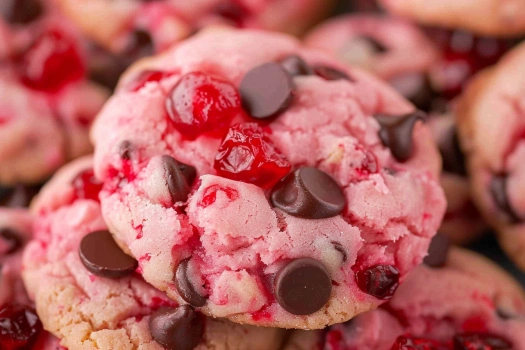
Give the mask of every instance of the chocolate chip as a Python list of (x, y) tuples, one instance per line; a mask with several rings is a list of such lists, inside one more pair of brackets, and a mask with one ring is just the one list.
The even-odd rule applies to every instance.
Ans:
[(439, 232), (437, 235), (433, 237), (428, 250), (428, 254), (423, 261), (427, 266), (435, 268), (443, 267), (446, 263), (450, 246), (450, 241), (449, 237)]
[(177, 268), (175, 278), (175, 285), (178, 291), (182, 298), (192, 306), (201, 307), (206, 304), (206, 299), (197, 292), (194, 287), (188, 275), (188, 265), (191, 258), (188, 258), (180, 262)]
[(467, 175), (465, 164), (465, 158), (463, 153), (460, 147), (457, 129), (455, 126), (452, 126), (438, 144), (439, 148), (443, 161), (443, 170), (446, 172), (459, 175), (464, 177), (468, 176)]
[(11, 208), (23, 208), (28, 207), (31, 201), (41, 188), (41, 185), (33, 185), (29, 186), (20, 184), (12, 187), (0, 187), (0, 206)]
[(85, 236), (82, 240), (79, 247), (79, 255), (84, 265), (89, 271), (98, 276), (109, 278), (120, 278), (131, 274), (138, 266), (137, 261), (130, 256), (124, 253), (116, 243), (109, 231), (95, 231)]
[(89, 79), (112, 90), (116, 87), (120, 77), (128, 67), (135, 59), (126, 55), (116, 55), (98, 47), (90, 48), (89, 73)]
[(130, 141), (126, 140), (125, 140), (121, 142), (119, 148), (119, 156), (124, 160), (129, 160), (131, 159), (132, 145)]
[(292, 55), (287, 56), (278, 61), (285, 70), (292, 76), (310, 75), (314, 73), (312, 69), (300, 56), (292, 54)]
[(273, 189), (271, 195), (272, 204), (276, 207), (291, 215), (304, 218), (313, 219), (319, 219), (332, 217), (341, 213), (346, 205), (346, 199), (343, 192), (335, 180), (325, 173), (313, 167), (303, 167), (284, 177)]
[(22, 247), (23, 241), (21, 235), (16, 231), (10, 228), (0, 228), (0, 239), (3, 243), (0, 246), (0, 256), (4, 255), (8, 255), (13, 253)]
[(131, 39), (129, 44), (124, 53), (124, 54), (135, 59), (153, 55), (155, 51), (154, 52), (154, 47), (153, 40), (149, 33), (145, 30), (137, 29), (131, 35)]
[(494, 175), (490, 184), (490, 192), (496, 205), (499, 210), (508, 216), (512, 223), (516, 223), (521, 222), (521, 220), (512, 207), (509, 200), (507, 190), (507, 175)]
[(253, 69), (246, 74), (240, 85), (239, 89), (243, 105), (246, 110), (253, 118), (262, 119), (274, 117), (285, 110), (292, 102), (294, 86), (293, 81), (289, 73), (278, 63), (267, 63)]
[(0, 3), (0, 12), (5, 20), (10, 23), (15, 24), (26, 24), (31, 22), (37, 19), (43, 14), (44, 10), (43, 6), (40, 0), (2, 0)]
[(329, 81), (342, 80), (347, 80), (352, 82), (356, 81), (355, 80), (351, 78), (348, 74), (342, 71), (332, 67), (322, 65), (318, 65), (313, 67), (314, 73), (324, 79)]
[(498, 317), (504, 320), (510, 320), (516, 318), (516, 315), (503, 309), (499, 308), (496, 311)]
[(434, 91), (426, 74), (419, 72), (412, 72), (392, 77), (388, 82), (393, 87), (402, 95), (415, 105), (419, 110), (430, 111), (437, 94)]
[[(173, 203), (182, 202), (186, 201), (190, 192), (190, 189), (186, 178), (180, 168), (180, 163), (170, 156), (164, 155), (162, 157), (162, 161), (167, 184)], [(185, 172), (191, 172), (191, 169), (187, 168)]]
[(416, 111), (411, 113), (400, 116), (396, 116), (376, 115), (375, 118), (381, 126), (379, 133), (379, 137), (384, 145), (389, 148), (396, 159), (401, 162), (407, 161), (411, 157), (413, 150), (413, 130), (415, 125), (418, 120), (424, 121), (426, 116), (422, 111)]
[(331, 243), (334, 245), (334, 249), (341, 253), (343, 262), (346, 262), (347, 260), (347, 254), (345, 248), (340, 243), (332, 241)]
[(327, 269), (322, 263), (310, 258), (301, 258), (292, 261), (278, 272), (275, 278), (275, 292), (278, 303), (287, 311), (295, 315), (309, 315), (319, 310), (327, 303), (330, 298), (332, 287), (330, 275)]
[(178, 165), (179, 165), (179, 169), (185, 178), (188, 185), (191, 186), (195, 180), (197, 173), (196, 168), (190, 165), (177, 161)]
[(152, 314), (149, 321), (149, 328), (153, 339), (164, 347), (169, 350), (192, 350), (201, 343), (204, 332), (205, 319), (203, 315), (197, 312), (190, 306), (184, 305), (174, 308), (169, 308), (165, 307), (161, 308)]

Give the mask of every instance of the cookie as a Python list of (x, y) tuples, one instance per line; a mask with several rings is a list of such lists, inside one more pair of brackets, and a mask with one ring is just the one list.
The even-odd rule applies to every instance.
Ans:
[(321, 348), (325, 350), (355, 349), (370, 350), (433, 349), (520, 349), (525, 347), (525, 336), (522, 331), (525, 326), (525, 295), (523, 289), (509, 275), (489, 261), (473, 253), (457, 248), (452, 248), (443, 266), (420, 266), (410, 273), (405, 282), (390, 301), (376, 310), (363, 314), (344, 324), (335, 325), (322, 332), (297, 332), (291, 337), (289, 345), (285, 346), (285, 350), (311, 350)]
[[(34, 185), (42, 183), (59, 167), (69, 160), (92, 151), (88, 136), (88, 131), (92, 121), (108, 96), (108, 92), (103, 88), (87, 80), (86, 72), (87, 52), (82, 39), (68, 22), (46, 1), (23, 2), (10, 0), (3, 3), (0, 9), (0, 37), (6, 38), (0, 53), (0, 108), (2, 112), (0, 116), (0, 185), (10, 187), (20, 184)], [(33, 5), (40, 9), (31, 16), (26, 12), (31, 10)]]
[(37, 311), (45, 328), (59, 338), (62, 345), (70, 350), (85, 349), (259, 349), (275, 350), (279, 348), (283, 334), (282, 330), (238, 325), (225, 320), (206, 318), (189, 306), (180, 306), (146, 283), (133, 269), (137, 262), (120, 250), (109, 234), (102, 218), (97, 197), (101, 185), (93, 176), (91, 157), (78, 160), (63, 168), (45, 187), (32, 206), (35, 216), (35, 239), (28, 246), (25, 252), (23, 277), (30, 295), (35, 301)]
[(456, 244), (467, 244), (480, 237), (488, 227), (475, 205), (472, 199), (470, 189), (470, 181), (467, 173), (465, 156), (461, 150), (455, 115), (455, 111), (452, 106), (442, 113), (431, 113), (427, 123), (439, 148), (443, 161), (443, 171), (441, 175), (441, 184), (444, 190), (447, 200), (447, 210), (443, 221), (439, 231), (445, 234)]
[(510, 53), (496, 66), (480, 74), (471, 84), (460, 102), (458, 110), (458, 125), (462, 147), (467, 158), (468, 167), (472, 180), (472, 194), (476, 204), (487, 221), (498, 233), (502, 247), (521, 269), (525, 269), (525, 258), (522, 253), (525, 248), (525, 233), (523, 222), (525, 215), (525, 204), (520, 194), (524, 172), (520, 161), (523, 150), (522, 133), (525, 123), (522, 111), (523, 103), (520, 90), (521, 76), (520, 78), (521, 60), (525, 58), (525, 46), (521, 45)]
[(397, 18), (387, 17), (377, 14), (352, 14), (329, 20), (313, 29), (305, 38), (305, 44), (310, 47), (326, 51), (350, 66), (358, 66), (368, 70), (388, 82), (403, 95), (421, 109), (428, 110), (434, 97), (427, 74), (431, 66), (437, 62), (439, 55), (439, 51), (432, 41), (426, 36), (425, 32), (413, 24)]
[(122, 78), (119, 90), (108, 102), (94, 125), (92, 135), (95, 146), (95, 172), (105, 185), (100, 197), (104, 216), (119, 245), (138, 260), (144, 279), (180, 303), (190, 303), (206, 314), (250, 324), (294, 328), (318, 328), (344, 321), (387, 300), (410, 269), (420, 262), (442, 218), (445, 205), (443, 194), (436, 181), (441, 162), (429, 131), (411, 105), (389, 87), (358, 69), (347, 69), (321, 53), (304, 49), (295, 39), (279, 34), (222, 28), (205, 31), (160, 56), (139, 63)]
[(467, 30), (480, 34), (490, 36), (519, 36), (525, 33), (525, 25), (523, 20), (525, 17), (525, 3), (519, 0), (502, 1), (496, 0), (485, 0), (481, 1), (475, 0), (447, 0), (430, 3), (424, 0), (378, 0), (381, 5), (393, 14), (411, 19), (423, 24), (442, 27)]

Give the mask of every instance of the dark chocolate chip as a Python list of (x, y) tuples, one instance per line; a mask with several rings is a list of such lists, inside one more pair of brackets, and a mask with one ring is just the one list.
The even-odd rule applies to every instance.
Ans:
[[(186, 178), (180, 168), (180, 163), (170, 156), (164, 155), (162, 157), (162, 161), (167, 184), (173, 203), (182, 202), (186, 201), (190, 192), (190, 189)], [(187, 169), (187, 173), (192, 170)]]
[(396, 76), (395, 76), (389, 80), (389, 84), (397, 90), (401, 94), (416, 106), (419, 110), (430, 111), (431, 108), (436, 97), (436, 93), (434, 91), (426, 74), (419, 72), (414, 72)]
[(196, 168), (190, 165), (177, 161), (178, 165), (179, 165), (179, 169), (185, 178), (188, 185), (191, 186), (195, 180), (197, 173)]
[(496, 205), (499, 210), (508, 216), (512, 223), (516, 223), (521, 222), (521, 220), (512, 207), (509, 200), (507, 190), (507, 175), (494, 175), (491, 181), (490, 186), (490, 192)]
[(138, 266), (137, 261), (130, 256), (124, 253), (116, 243), (109, 231), (95, 231), (85, 236), (82, 240), (79, 247), (79, 255), (84, 265), (89, 271), (98, 276), (109, 278), (120, 278), (131, 274)]
[(465, 158), (463, 153), (460, 147), (457, 129), (453, 125), (446, 134), (440, 141), (438, 145), (443, 161), (443, 170), (446, 172), (466, 177), (467, 175), (465, 164)]
[(31, 22), (39, 18), (44, 12), (44, 8), (41, 0), (2, 0), (0, 3), (0, 12), (5, 20), (10, 23), (15, 24), (26, 24)]
[(327, 303), (331, 296), (332, 284), (329, 272), (323, 264), (311, 258), (301, 258), (292, 261), (278, 272), (275, 278), (275, 292), (278, 303), (287, 311), (295, 315), (309, 315), (319, 310)]
[(434, 236), (431, 242), (428, 250), (428, 254), (423, 261), (427, 266), (435, 268), (443, 267), (446, 263), (450, 246), (450, 241), (449, 237), (443, 234), (438, 232), (437, 236)]
[(31, 201), (41, 188), (41, 185), (33, 185), (29, 186), (20, 184), (12, 187), (0, 187), (0, 206), (12, 208), (21, 208), (28, 207)]
[(346, 262), (347, 260), (347, 254), (345, 248), (340, 243), (332, 241), (331, 243), (334, 245), (334, 249), (341, 253), (343, 262)]
[(376, 115), (375, 117), (381, 127), (379, 132), (379, 136), (383, 144), (391, 150), (392, 154), (398, 161), (402, 162), (407, 161), (411, 157), (413, 150), (413, 130), (415, 125), (418, 120), (425, 121), (426, 116), (423, 112), (419, 111), (418, 111), (400, 116), (394, 116)]
[(179, 293), (183, 299), (191, 305), (197, 307), (203, 307), (206, 303), (206, 298), (205, 298), (197, 292), (188, 275), (188, 266), (190, 258), (181, 261), (177, 268), (175, 276), (175, 285)]
[(205, 319), (203, 315), (197, 312), (192, 307), (183, 305), (175, 308), (163, 307), (153, 313), (150, 318), (149, 325), (150, 332), (154, 340), (169, 350), (192, 350), (200, 344), (204, 333)]
[(292, 76), (311, 75), (314, 73), (311, 67), (298, 55), (292, 54), (281, 59), (279, 62), (286, 71)]
[(253, 69), (246, 74), (240, 85), (239, 89), (243, 105), (248, 114), (254, 118), (261, 119), (274, 117), (285, 110), (291, 104), (293, 96), (294, 84), (290, 75), (279, 63), (267, 63)]
[(504, 320), (510, 320), (516, 318), (516, 315), (503, 309), (499, 308), (496, 311), (498, 317)]
[(131, 35), (131, 39), (126, 50), (124, 54), (135, 59), (153, 55), (154, 53), (154, 46), (152, 38), (148, 32), (140, 29), (136, 29)]
[(314, 73), (318, 76), (326, 80), (332, 81), (339, 80), (347, 80), (353, 82), (354, 82), (354, 79), (353, 79), (346, 73), (342, 71), (332, 67), (322, 65), (318, 65), (313, 67)]
[(16, 231), (10, 228), (0, 228), (0, 240), (4, 243), (0, 245), (0, 256), (4, 255), (8, 255), (13, 253), (21, 248), (23, 244), (22, 236)]
[(125, 140), (121, 142), (119, 148), (119, 154), (122, 160), (129, 160), (131, 159), (132, 145), (130, 141), (126, 140)]
[(284, 177), (273, 189), (271, 195), (272, 204), (276, 207), (291, 215), (304, 218), (313, 219), (319, 219), (332, 217), (341, 213), (346, 205), (346, 199), (342, 190), (332, 177), (316, 168), (312, 167), (302, 167)]
[(120, 77), (130, 64), (134, 62), (134, 57), (130, 57), (126, 55), (116, 55), (98, 47), (89, 48), (91, 53), (89, 63), (89, 79), (112, 90), (116, 87)]

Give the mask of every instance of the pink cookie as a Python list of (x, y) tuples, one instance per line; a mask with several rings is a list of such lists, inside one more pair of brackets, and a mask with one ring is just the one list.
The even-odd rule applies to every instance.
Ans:
[(51, 7), (42, 5), (36, 17), (22, 21), (17, 6), (31, 6), (28, 2), (10, 0), (4, 2), (0, 8), (0, 37), (7, 37), (0, 52), (0, 150), (0, 185), (12, 185), (18, 183), (34, 184), (43, 182), (61, 165), (71, 159), (90, 152), (91, 148), (88, 137), (88, 131), (94, 117), (109, 95), (106, 90), (86, 80), (86, 64), (87, 54), (82, 40), (75, 32), (73, 27)]
[(483, 35), (498, 36), (518, 36), (525, 33), (525, 3), (520, 0), (445, 0), (437, 1), (415, 0), (378, 0), (382, 5), (394, 14), (412, 19), (424, 24), (449, 28), (469, 30)]
[(432, 113), (428, 120), (428, 124), (438, 145), (443, 161), (443, 171), (441, 175), (441, 184), (445, 192), (447, 200), (447, 210), (443, 221), (440, 228), (440, 232), (444, 233), (451, 238), (454, 243), (461, 244), (465, 244), (470, 242), (479, 237), (487, 227), (473, 202), (470, 191), (470, 182), (466, 170), (466, 161), (460, 145), (456, 122), (454, 107), (452, 106), (442, 113)]
[[(24, 255), (24, 280), (31, 297), (35, 300), (38, 313), (46, 329), (61, 339), (61, 344), (71, 350), (80, 349), (152, 349), (191, 349), (274, 350), (279, 349), (283, 334), (282, 330), (238, 325), (225, 320), (206, 318), (187, 306), (178, 307), (176, 303), (143, 281), (141, 277), (132, 270), (123, 275), (109, 277), (109, 272), (114, 271), (115, 256), (124, 255), (123, 251), (115, 252), (109, 241), (98, 241), (96, 258), (90, 253), (89, 237), (93, 237), (95, 232), (106, 229), (96, 197), (100, 185), (92, 176), (92, 161), (90, 157), (80, 159), (61, 169), (45, 187), (31, 208), (37, 216), (35, 220), (35, 240), (30, 243)], [(97, 269), (101, 256), (106, 259), (101, 266), (106, 270)], [(104, 255), (109, 251), (113, 251), (112, 255)]]
[(503, 248), (521, 269), (525, 269), (525, 257), (523, 253), (525, 246), (525, 202), (521, 194), (525, 176), (525, 170), (521, 161), (524, 148), (523, 138), (525, 127), (525, 118), (523, 112), (525, 101), (522, 97), (521, 88), (525, 81), (522, 77), (522, 61), (525, 57), (525, 45), (520, 45), (501, 60), (497, 66), (482, 73), (473, 82), (460, 102), (458, 113), (458, 123), (462, 145), (468, 160), (468, 168), (471, 174), (473, 198), (487, 221), (497, 230)]
[(430, 133), (410, 104), (384, 84), (357, 69), (347, 69), (319, 53), (302, 48), (296, 40), (280, 34), (220, 28), (207, 30), (164, 54), (137, 64), (121, 81), (120, 90), (107, 103), (94, 126), (92, 136), (96, 146), (95, 172), (106, 184), (101, 196), (103, 214), (117, 242), (138, 260), (144, 279), (179, 302), (198, 306), (206, 314), (251, 324), (295, 328), (318, 328), (344, 321), (385, 301), (414, 266), (420, 262), (441, 221), (445, 207), (443, 194), (436, 182), (441, 163)]
[(412, 272), (390, 301), (379, 309), (360, 315), (347, 323), (333, 326), (323, 332), (296, 332), (291, 338), (290, 343), (284, 350), (312, 350), (321, 348), (325, 350), (398, 350), (419, 349), (424, 350), (491, 349), (525, 349), (525, 293), (517, 283), (502, 270), (487, 260), (473, 253), (455, 248), (449, 252), (449, 257), (444, 266), (439, 268), (419, 267)]
[(427, 77), (428, 70), (438, 59), (438, 50), (422, 30), (413, 24), (400, 19), (371, 14), (356, 14), (343, 16), (326, 22), (313, 30), (308, 34), (305, 40), (306, 45), (310, 47), (323, 50), (333, 55), (343, 62), (351, 66), (358, 66), (368, 70), (388, 82), (419, 107), (423, 109), (429, 109), (433, 95)]

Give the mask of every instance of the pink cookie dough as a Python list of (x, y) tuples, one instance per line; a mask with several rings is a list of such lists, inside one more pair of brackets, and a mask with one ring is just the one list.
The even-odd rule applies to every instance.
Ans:
[[(60, 339), (62, 345), (70, 350), (81, 349), (114, 349), (125, 350), (129, 349), (152, 350), (193, 348), (182, 345), (173, 348), (162, 346), (153, 339), (148, 325), (154, 312), (162, 307), (177, 307), (176, 303), (148, 284), (136, 273), (116, 279), (112, 279), (93, 274), (85, 267), (79, 255), (79, 245), (84, 237), (94, 231), (105, 230), (106, 226), (102, 218), (99, 203), (95, 198), (100, 186), (92, 176), (92, 158), (87, 156), (65, 166), (48, 182), (31, 207), (35, 217), (35, 238), (28, 246), (25, 252), (23, 277), (31, 297), (35, 300), (37, 311), (46, 329)], [(194, 348), (199, 350), (236, 349), (278, 350), (284, 334), (282, 330), (238, 325), (225, 320), (207, 318), (205, 322), (202, 338)], [(193, 337), (193, 328), (188, 328), (185, 337)]]
[(522, 288), (505, 272), (486, 259), (467, 251), (455, 248), (450, 251), (446, 265), (438, 269), (421, 266), (411, 272), (404, 283), (389, 302), (378, 309), (361, 315), (346, 323), (333, 326), (323, 332), (296, 331), (285, 350), (389, 350), (418, 349), (431, 350), (462, 349), (525, 349), (525, 294)]
[(442, 113), (431, 113), (427, 123), (432, 131), (433, 136), (440, 150), (443, 160), (443, 171), (441, 175), (441, 184), (444, 190), (447, 200), (447, 210), (443, 221), (440, 228), (440, 232), (447, 234), (454, 243), (459, 244), (467, 244), (480, 237), (487, 228), (487, 226), (473, 202), (470, 190), (470, 182), (469, 177), (466, 171), (466, 162), (465, 157), (460, 147), (459, 137), (456, 124), (455, 109), (452, 104), (447, 110)]
[[(347, 320), (384, 302), (412, 268), (422, 260), (431, 238), (437, 231), (445, 210), (444, 195), (436, 180), (442, 163), (428, 129), (413, 112), (414, 108), (389, 87), (359, 69), (347, 68), (319, 52), (303, 48), (298, 41), (288, 36), (257, 31), (216, 28), (205, 31), (162, 55), (137, 63), (121, 80), (119, 89), (103, 108), (91, 132), (95, 147), (95, 172), (105, 185), (101, 195), (102, 209), (109, 228), (120, 245), (139, 261), (144, 279), (180, 303), (197, 304), (205, 314), (250, 324), (291, 328), (319, 328)], [(302, 174), (324, 174), (322, 180), (312, 182), (310, 190), (315, 191), (317, 183), (322, 189), (318, 197), (304, 192), (293, 198), (307, 200), (303, 213), (293, 214), (293, 208), (276, 207), (276, 183), (291, 170), (287, 182)], [(277, 81), (255, 81), (251, 88), (270, 87), (275, 93), (256, 109), (246, 112), (241, 106), (238, 89), (248, 99), (250, 82), (253, 77)], [(173, 114), (172, 104), (185, 109), (189, 100), (197, 117), (209, 120), (189, 126)], [(347, 203), (327, 216), (322, 198), (310, 213), (308, 198), (325, 197), (331, 204), (332, 196)], [(305, 289), (288, 293), (285, 281), (301, 279), (301, 266), (316, 276), (296, 283)], [(268, 106), (281, 107), (273, 119), (258, 121), (247, 114), (265, 113)], [(186, 164), (185, 174), (195, 167), (196, 181), (176, 170), (177, 161)], [(373, 115), (384, 115), (380, 122), (396, 121), (398, 127), (381, 127)], [(319, 73), (290, 76), (302, 59), (303, 70)], [(280, 93), (291, 94), (286, 107), (276, 106)], [(388, 148), (378, 135), (389, 131), (392, 149)], [(266, 90), (252, 95), (254, 109), (260, 96), (266, 96)], [(193, 96), (193, 86), (208, 81)], [(212, 132), (205, 132), (210, 125), (216, 125)]]
[(497, 36), (519, 36), (525, 34), (525, 3), (520, 0), (445, 0), (437, 1), (415, 0), (378, 0), (381, 5), (393, 14), (413, 20), (426, 25), (438, 26), (447, 28), (468, 30), (482, 35)]
[(520, 45), (508, 54), (494, 67), (481, 73), (470, 85), (460, 102), (458, 110), (458, 125), (462, 146), (467, 158), (468, 169), (471, 175), (471, 185), (473, 198), (487, 222), (497, 230), (502, 247), (521, 269), (525, 269), (525, 257), (523, 253), (525, 246), (525, 203), (522, 195), (525, 182), (525, 168), (521, 162), (525, 149), (523, 136), (525, 128), (524, 100), (521, 91), (525, 83), (521, 73), (523, 69), (521, 63), (525, 58), (525, 45)]
[(3, 39), (0, 52), (0, 184), (10, 186), (20, 183), (25, 184), (39, 184), (46, 180), (56, 169), (69, 160), (90, 152), (91, 148), (88, 133), (91, 123), (108, 96), (108, 91), (86, 79), (87, 50), (82, 39), (70, 24), (46, 1), (40, 15), (29, 22), (19, 23), (6, 16), (5, 9), (11, 7), (14, 2), (10, 0), (4, 3), (0, 9), (0, 35)]

